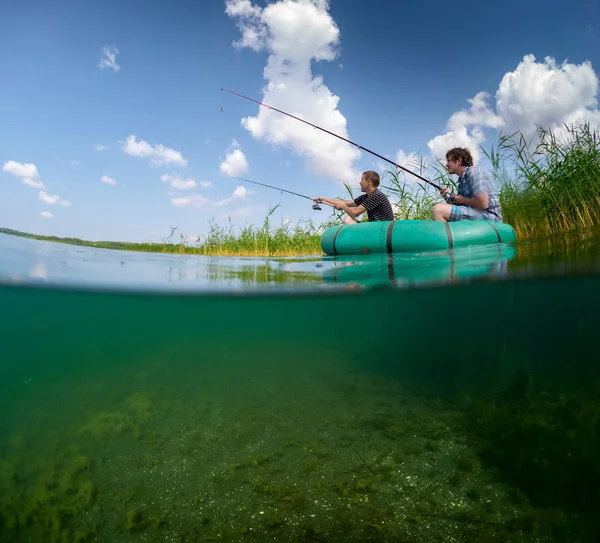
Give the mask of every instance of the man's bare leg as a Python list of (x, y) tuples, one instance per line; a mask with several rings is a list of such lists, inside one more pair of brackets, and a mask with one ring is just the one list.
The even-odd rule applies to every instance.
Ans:
[(438, 203), (433, 206), (432, 213), (432, 217), (434, 221), (438, 221), (447, 222), (450, 216), (452, 205), (445, 203)]
[(343, 223), (346, 224), (355, 224), (359, 222), (354, 218), (347, 215), (343, 218)]

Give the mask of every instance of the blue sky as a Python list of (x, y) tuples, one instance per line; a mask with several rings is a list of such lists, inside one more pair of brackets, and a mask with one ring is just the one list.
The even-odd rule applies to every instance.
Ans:
[(450, 145), (490, 146), (500, 132), (518, 128), (530, 134), (537, 122), (552, 127), (585, 119), (599, 125), (597, 68), (600, 64), (600, 4), (589, 1), (560, 2), (510, 1), (499, 7), (479, 2), (464, 2), (455, 14), (444, 3), (352, 2), (337, 0), (280, 0), (267, 3), (242, 0), (156, 3), (106, 0), (102, 2), (3, 1), (0, 20), (0, 70), (3, 76), (0, 107), (0, 226), (48, 235), (131, 241), (161, 240), (177, 224), (186, 235), (206, 234), (211, 217), (223, 225), (261, 224), (269, 206), (280, 202), (273, 220), (325, 219), (329, 211), (312, 211), (307, 200), (232, 180), (228, 173), (312, 196), (341, 196), (340, 179), (357, 184), (361, 170), (382, 168), (381, 160), (274, 112), (259, 112), (258, 105), (219, 91), (222, 86), (305, 118), (402, 164), (413, 151), (430, 160)]

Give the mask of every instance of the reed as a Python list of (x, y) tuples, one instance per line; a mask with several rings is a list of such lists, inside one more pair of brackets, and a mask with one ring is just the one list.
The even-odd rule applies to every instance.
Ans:
[(556, 234), (594, 226), (600, 224), (600, 131), (587, 123), (576, 126), (566, 126), (562, 136), (540, 126), (534, 135), (529, 141), (520, 133), (500, 137), (497, 148), (485, 153), (492, 165), (492, 171), (498, 188), (505, 221), (514, 227), (520, 239)]

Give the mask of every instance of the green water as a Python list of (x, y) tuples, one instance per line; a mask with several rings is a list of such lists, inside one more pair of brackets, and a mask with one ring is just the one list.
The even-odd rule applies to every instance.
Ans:
[(560, 242), (548, 240), (491, 258), (489, 254), (423, 255), (406, 260), (250, 259), (195, 259), (98, 251), (0, 237), (0, 306), (0, 541), (384, 541), (388, 542), (596, 541), (600, 530), (597, 512), (600, 505), (600, 347), (597, 340), (600, 276), (595, 271), (595, 234)]

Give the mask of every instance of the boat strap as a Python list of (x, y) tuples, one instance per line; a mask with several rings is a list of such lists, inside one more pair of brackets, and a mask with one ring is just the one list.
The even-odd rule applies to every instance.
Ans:
[(341, 230), (345, 225), (343, 223), (336, 232), (333, 239), (332, 246), (333, 254), (336, 255), (337, 255), (336, 246), (336, 239), (338, 235)]
[(490, 225), (494, 230), (497, 236), (498, 242), (500, 242), (502, 241), (501, 236), (498, 230), (495, 225), (494, 225), (492, 221), (489, 222)]
[(446, 233), (447, 233), (449, 249), (452, 249), (453, 247), (453, 238), (452, 233), (449, 222), (447, 222), (445, 223), (446, 229)]
[(388, 253), (392, 253), (393, 248), (392, 243), (392, 238), (393, 228), (396, 221), (392, 220), (389, 225), (387, 230), (386, 241), (387, 251)]

